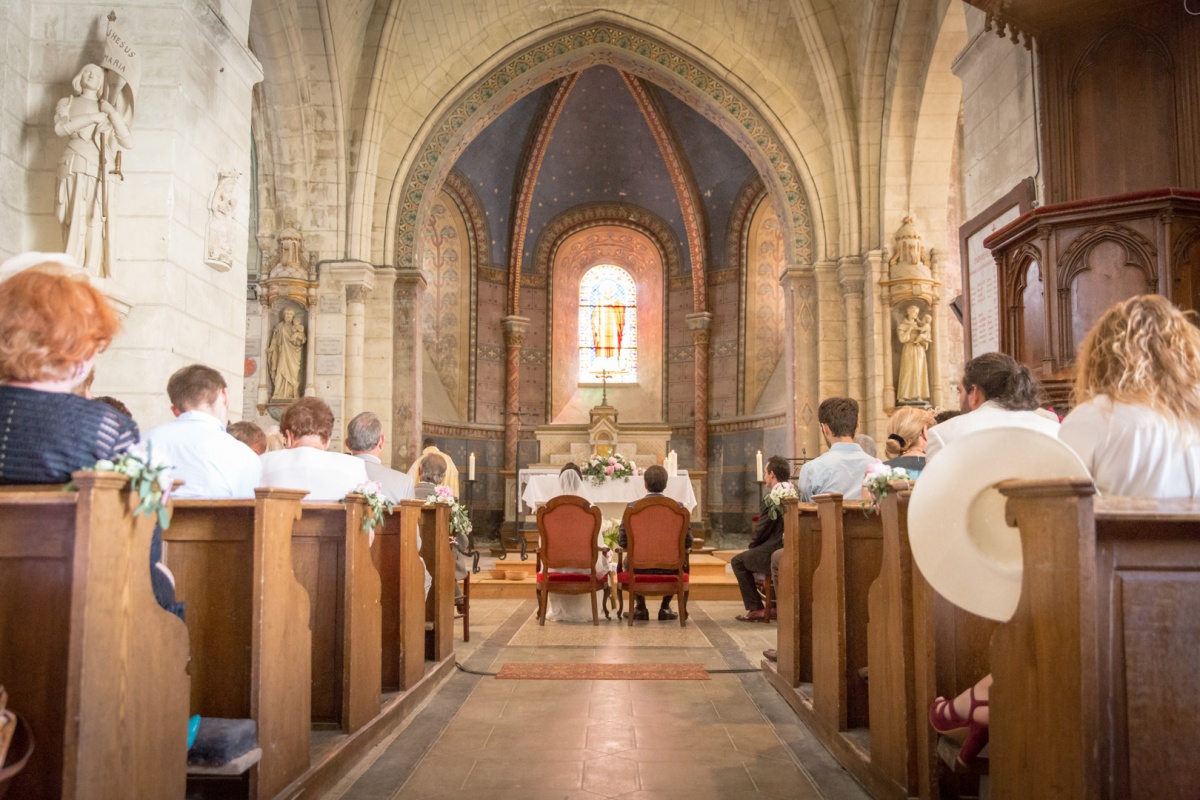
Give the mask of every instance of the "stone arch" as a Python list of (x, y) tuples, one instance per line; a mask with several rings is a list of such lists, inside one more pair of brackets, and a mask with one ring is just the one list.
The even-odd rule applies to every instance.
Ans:
[(725, 70), (719, 78), (715, 69), (701, 63), (701, 56), (688, 55), (678, 43), (664, 44), (665, 36), (640, 33), (624, 18), (618, 22), (611, 21), (613, 14), (588, 15), (594, 20), (548, 38), (543, 34), (529, 37), (533, 45), (519, 46), (516, 55), (502, 58), (484, 71), (471, 87), (443, 105), (436, 122), (427, 124), (409, 152), (391, 193), (384, 251), (393, 255), (399, 269), (413, 266), (417, 244), (413, 231), (427, 212), (428, 186), (436, 185), (468, 141), (520, 97), (550, 81), (592, 65), (606, 64), (658, 85), (683, 100), (729, 135), (745, 152), (763, 178), (779, 208), (788, 210), (782, 217), (787, 227), (789, 264), (811, 264), (818, 245), (805, 187), (814, 184), (806, 165), (792, 156), (785, 141)]

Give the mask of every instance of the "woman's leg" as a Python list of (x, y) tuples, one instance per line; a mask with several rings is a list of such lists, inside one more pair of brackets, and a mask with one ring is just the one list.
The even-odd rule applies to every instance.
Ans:
[(960, 718), (968, 719), (982, 725), (987, 725), (989, 720), (988, 700), (990, 687), (993, 681), (993, 676), (989, 673), (972, 687), (974, 691), (974, 708), (972, 712), (972, 705), (971, 690), (964, 691), (953, 700), (955, 711)]

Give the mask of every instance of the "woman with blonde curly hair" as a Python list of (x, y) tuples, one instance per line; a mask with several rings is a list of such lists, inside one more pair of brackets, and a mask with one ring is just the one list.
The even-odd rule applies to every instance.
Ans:
[(1087, 336), (1078, 354), (1074, 398), (1077, 405), (1064, 421), (1058, 436), (1079, 454), (1092, 473), (1101, 493), (1145, 497), (1200, 497), (1200, 329), (1162, 295), (1143, 295), (1126, 300), (1108, 309)]
[(889, 434), (884, 448), (888, 459), (884, 462), (887, 466), (907, 469), (911, 478), (915, 479), (924, 468), (926, 462), (927, 430), (935, 424), (934, 413), (924, 408), (907, 406), (896, 409), (889, 422)]

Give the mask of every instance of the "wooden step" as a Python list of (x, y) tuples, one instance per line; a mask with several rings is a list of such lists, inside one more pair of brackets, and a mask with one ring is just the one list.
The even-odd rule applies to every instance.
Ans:
[[(709, 555), (693, 554), (690, 558), (690, 574), (693, 581), (700, 577), (717, 578), (728, 576), (732, 582), (733, 577), (727, 566), (727, 562)], [(519, 555), (511, 554), (504, 560), (496, 560), (495, 568), (507, 571), (520, 572), (524, 573), (531, 578), (536, 575), (536, 560), (531, 556), (527, 561), (521, 561)], [(481, 575), (489, 575), (485, 570)]]
[[(536, 595), (536, 580), (532, 571), (527, 578), (519, 581), (495, 580), (488, 577), (486, 571), (472, 577), (471, 586), (472, 599), (534, 599)], [(732, 575), (725, 575), (717, 577), (694, 575), (690, 577), (689, 598), (697, 600), (737, 600), (741, 597), (737, 585)]]

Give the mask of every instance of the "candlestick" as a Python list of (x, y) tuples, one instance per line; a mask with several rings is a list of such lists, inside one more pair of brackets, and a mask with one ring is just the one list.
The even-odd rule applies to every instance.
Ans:
[(471, 452), (469, 456), (468, 467), (468, 480), (475, 480), (476, 457), (474, 452)]
[(763, 465), (762, 450), (756, 452), (756, 481), (761, 482), (764, 480)]

